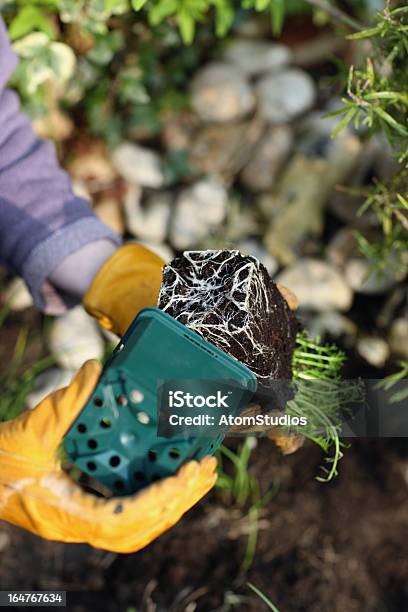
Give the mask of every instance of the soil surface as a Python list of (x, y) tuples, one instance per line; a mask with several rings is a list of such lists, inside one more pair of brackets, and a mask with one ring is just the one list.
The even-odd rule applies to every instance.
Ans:
[[(245, 576), (240, 570), (247, 542), (248, 523), (243, 514), (222, 498), (220, 491), (212, 492), (173, 529), (144, 550), (132, 555), (115, 555), (80, 545), (66, 545), (44, 541), (11, 526), (3, 526), (11, 541), (2, 552), (0, 589), (65, 589), (69, 592), (67, 609), (77, 611), (96, 609), (102, 611), (133, 610), (148, 612), (209, 612), (233, 610), (253, 612), (266, 610), (266, 606), (250, 592), (246, 584), (249, 580), (268, 595), (281, 612), (374, 611), (400, 612), (408, 607), (408, 493), (407, 478), (408, 464), (406, 448), (396, 440), (382, 441), (354, 441), (341, 462), (339, 476), (328, 485), (315, 481), (323, 456), (314, 445), (307, 445), (291, 457), (282, 457), (272, 443), (263, 438), (253, 452), (250, 470), (260, 481), (264, 491), (279, 483), (279, 491), (261, 512), (257, 551), (252, 565)], [(229, 445), (234, 446), (238, 440), (230, 440)]]
[[(273, 443), (261, 438), (250, 459), (250, 473), (258, 479), (263, 493), (275, 487), (277, 493), (260, 512), (257, 549), (250, 569), (244, 574), (241, 569), (251, 528), (247, 517), (248, 507), (238, 508), (216, 488), (176, 526), (144, 550), (132, 555), (119, 555), (93, 549), (85, 545), (68, 545), (46, 541), (5, 523), (0, 523), (0, 589), (62, 589), (68, 591), (68, 609), (77, 612), (96, 610), (104, 612), (262, 612), (268, 608), (247, 587), (249, 581), (268, 595), (281, 612), (401, 612), (408, 609), (408, 450), (405, 440), (353, 440), (339, 466), (339, 476), (326, 485), (315, 480), (324, 459), (318, 447), (309, 442), (294, 455), (283, 457)], [(1, 351), (4, 358), (10, 355), (21, 327), (39, 330), (43, 324), (33, 309), (24, 313), (11, 314), (2, 333)], [(28, 348), (25, 368), (42, 355), (45, 349), (37, 330)], [(354, 375), (363, 374), (363, 370), (355, 360), (348, 362)], [(234, 449), (241, 441), (230, 437), (225, 444)]]

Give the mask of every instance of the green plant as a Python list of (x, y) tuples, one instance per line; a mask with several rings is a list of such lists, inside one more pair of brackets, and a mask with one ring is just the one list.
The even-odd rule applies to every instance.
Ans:
[(367, 48), (365, 52), (365, 61), (359, 66), (350, 66), (347, 88), (347, 94), (342, 100), (344, 106), (329, 115), (343, 117), (333, 135), (337, 134), (348, 125), (353, 124), (358, 131), (366, 131), (368, 135), (383, 133), (389, 141), (401, 168), (392, 178), (385, 182), (375, 181), (370, 188), (363, 190), (365, 201), (358, 214), (363, 214), (369, 207), (374, 211), (382, 228), (384, 238), (376, 244), (371, 244), (360, 234), (358, 240), (362, 253), (372, 261), (377, 268), (383, 269), (391, 265), (401, 266), (401, 255), (408, 247), (408, 186), (407, 179), (408, 157), (408, 112), (407, 77), (406, 68), (408, 60), (408, 8), (404, 3), (388, 1), (383, 11), (377, 13), (375, 26), (350, 35), (349, 39), (356, 41), (365, 41), (370, 45), (367, 58)]
[(333, 448), (333, 454), (325, 459), (326, 466), (321, 466), (325, 476), (317, 476), (318, 481), (330, 481), (337, 473), (338, 463), (342, 456), (342, 449), (344, 445), (341, 441), (339, 435), (341, 427), (341, 417), (350, 410), (352, 405), (363, 400), (362, 387), (359, 381), (343, 381), (341, 377), (341, 370), (345, 360), (345, 354), (334, 345), (322, 345), (318, 339), (313, 341), (304, 333), (299, 333), (297, 339), (297, 343), (292, 360), (294, 397), (287, 403), (286, 410), (291, 417), (307, 417), (307, 425), (288, 431), (297, 431), (317, 444), (327, 453)]
[[(345, 360), (345, 354), (334, 345), (322, 345), (318, 339), (314, 341), (308, 338), (307, 333), (298, 333), (292, 364), (294, 397), (286, 404), (286, 412), (293, 417), (307, 417), (307, 426), (289, 428), (287, 433), (300, 433), (319, 445), (327, 455), (333, 447), (333, 454), (325, 460), (326, 465), (322, 466), (324, 476), (318, 476), (317, 480), (324, 482), (330, 481), (337, 473), (338, 462), (341, 458), (344, 445), (340, 439), (341, 417), (350, 410), (352, 404), (363, 401), (362, 388), (358, 381), (342, 381), (341, 370)], [(246, 517), (248, 524), (248, 536), (246, 549), (240, 569), (245, 573), (252, 565), (256, 550), (259, 527), (259, 512), (277, 493), (279, 489), (278, 482), (262, 497), (258, 479), (251, 474), (248, 468), (252, 450), (255, 446), (255, 438), (251, 436), (244, 440), (236, 452), (222, 445), (216, 455), (219, 463), (217, 487), (227, 494), (231, 502), (240, 508), (249, 507)], [(224, 468), (224, 458), (228, 459), (233, 468), (232, 473)]]
[[(186, 0), (39, 0), (29, 3), (24, 0), (3, 0), (2, 11), (11, 38), (20, 57), (20, 63), (12, 79), (12, 84), (19, 92), (25, 111), (34, 118), (46, 115), (60, 103), (81, 127), (81, 131), (102, 138), (111, 146), (117, 145), (121, 140), (139, 135), (155, 137), (160, 131), (162, 116), (189, 106), (188, 85), (191, 76), (203, 58), (212, 53), (214, 48), (214, 33), (219, 37), (225, 36), (235, 22), (243, 21), (250, 13), (262, 12), (270, 15), (274, 35), (280, 33), (286, 15), (316, 9), (314, 0)], [(50, 130), (52, 137), (58, 139), (58, 128)], [(327, 7), (333, 10), (334, 5), (326, 2)]]
[(279, 612), (278, 608), (274, 605), (270, 599), (259, 589), (254, 585), (252, 583), (248, 582), (247, 584), (250, 589), (265, 603), (268, 608), (274, 612)]
[[(224, 445), (220, 447), (217, 456), (219, 468), (218, 474), (217, 487), (225, 491), (229, 492), (233, 502), (241, 507), (247, 502), (250, 495), (252, 499), (259, 499), (259, 485), (257, 479), (249, 474), (248, 465), (255, 440), (249, 436), (243, 441), (236, 454)], [(223, 457), (227, 458), (233, 466), (233, 476), (230, 475), (225, 472), (223, 464)]]
[(347, 97), (343, 98), (343, 107), (331, 115), (344, 115), (343, 121), (338, 125), (337, 132), (353, 121), (356, 128), (362, 127), (370, 130), (383, 132), (399, 152), (399, 161), (403, 163), (408, 161), (408, 153), (406, 141), (408, 134), (407, 122), (408, 106), (408, 97), (406, 93), (406, 63), (408, 56), (408, 7), (402, 6), (392, 9), (390, 0), (388, 0), (384, 11), (377, 14), (377, 24), (373, 27), (353, 34), (347, 37), (351, 40), (369, 40), (371, 44), (371, 55), (365, 59), (365, 66), (357, 68), (351, 65), (347, 87)]
[[(408, 360), (403, 360), (396, 363), (399, 368), (396, 372), (388, 376), (377, 384), (377, 389), (384, 389), (385, 391), (389, 391), (398, 383), (404, 380), (408, 379)], [(400, 389), (391, 394), (389, 399), (390, 403), (395, 404), (408, 399), (408, 384), (404, 384), (404, 386)]]
[[(248, 466), (252, 450), (255, 445), (255, 438), (247, 437), (235, 452), (225, 446), (221, 446), (217, 454), (218, 468), (218, 477), (216, 486), (229, 496), (230, 501), (241, 509), (245, 506), (249, 508), (243, 519), (247, 521), (248, 527), (248, 533), (247, 544), (241, 566), (241, 572), (246, 573), (252, 565), (255, 556), (258, 538), (259, 526), (259, 515), (261, 508), (267, 504), (278, 492), (280, 483), (276, 482), (263, 496), (261, 492), (259, 482), (249, 471)], [(224, 456), (232, 465), (232, 476), (224, 468)]]
[(386, 274), (393, 268), (398, 273), (403, 273), (405, 268), (404, 255), (407, 248), (408, 240), (408, 171), (405, 167), (386, 183), (375, 179), (373, 186), (358, 189), (344, 188), (345, 192), (366, 198), (357, 215), (362, 216), (369, 208), (374, 212), (382, 229), (383, 237), (381, 241), (375, 242), (366, 238), (359, 232), (355, 233), (356, 238), (360, 251), (372, 265), (373, 273)]
[[(32, 390), (34, 386), (36, 377), (42, 371), (52, 363), (52, 357), (47, 357), (39, 360), (30, 367), (24, 369), (21, 374), (21, 368), (28, 342), (28, 330), (24, 327), (20, 332), (17, 338), (13, 353), (8, 361), (4, 363), (0, 372), (0, 422), (12, 419), (18, 415), (24, 408), (26, 397)], [(9, 309), (6, 304), (0, 311), (0, 330), (2, 329), (9, 313)]]

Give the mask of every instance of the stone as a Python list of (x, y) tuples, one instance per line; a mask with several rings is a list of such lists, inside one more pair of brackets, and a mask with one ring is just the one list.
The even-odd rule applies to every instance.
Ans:
[(193, 108), (202, 121), (209, 122), (226, 122), (240, 119), (252, 111), (255, 105), (255, 98), (249, 83), (243, 73), (231, 64), (218, 62), (209, 64), (199, 70), (193, 80), (191, 90), (191, 99)]
[(260, 242), (254, 239), (247, 239), (238, 243), (237, 247), (243, 255), (249, 255), (256, 258), (258, 260), (263, 264), (271, 277), (275, 275), (277, 271), (279, 266), (277, 261), (267, 251)]
[(128, 142), (123, 142), (112, 152), (112, 161), (119, 174), (130, 183), (142, 186), (142, 187), (159, 188), (165, 185), (165, 176), (163, 171), (161, 158), (156, 152), (147, 148)]
[(3, 528), (0, 532), (0, 552), (2, 552), (8, 547), (11, 542), (11, 539), (9, 534)]
[(240, 122), (220, 125), (210, 125), (204, 126), (196, 132), (189, 153), (191, 165), (197, 170), (204, 174), (219, 174), (234, 167), (237, 154), (245, 145), (246, 137), (249, 128), (247, 123)]
[(265, 124), (256, 117), (244, 122), (206, 125), (197, 131), (190, 150), (190, 165), (197, 173), (218, 175), (225, 184), (231, 183), (252, 157), (265, 130)]
[(313, 36), (305, 40), (301, 40), (292, 47), (293, 59), (294, 64), (303, 68), (310, 68), (327, 62), (328, 57), (338, 55), (347, 49), (347, 42), (342, 36), (334, 36), (332, 32), (320, 34), (315, 32)]
[(220, 183), (212, 179), (204, 179), (181, 191), (177, 199), (175, 209), (170, 228), (170, 242), (176, 249), (184, 249), (197, 246), (215, 230), (222, 222), (226, 216), (228, 197), (226, 190)]
[(267, 13), (254, 14), (246, 10), (244, 19), (238, 19), (236, 24), (234, 24), (234, 31), (241, 37), (257, 39), (270, 36), (271, 32), (271, 20)]
[(291, 129), (285, 125), (269, 127), (256, 148), (249, 162), (245, 167), (241, 175), (241, 179), (245, 186), (254, 191), (264, 191), (272, 189), (281, 170), (290, 153), (293, 142), (293, 135)]
[(123, 235), (125, 230), (124, 218), (121, 203), (112, 197), (104, 197), (94, 208), (94, 212), (102, 222), (120, 235)]
[(116, 173), (110, 161), (104, 146), (100, 143), (96, 142), (87, 144), (86, 149), (77, 153), (74, 152), (73, 159), (67, 164), (67, 170), (73, 179), (86, 183), (89, 182), (95, 183), (99, 186), (105, 186), (113, 182), (117, 177)]
[(86, 183), (85, 180), (81, 179), (73, 179), (71, 182), (73, 192), (75, 196), (85, 199), (91, 202), (92, 198), (90, 194)]
[[(310, 247), (315, 248), (316, 238), (321, 235), (324, 227), (324, 210), (335, 188), (351, 172), (356, 159), (361, 151), (361, 143), (354, 134), (345, 133), (330, 142), (325, 151), (324, 157), (318, 155), (308, 156), (299, 152), (293, 156), (285, 168), (275, 190), (263, 194), (258, 202), (266, 218), (270, 218), (270, 224), (265, 233), (264, 239), (267, 250), (284, 265), (289, 265), (295, 262), (298, 256), (303, 253), (302, 249), (308, 239)], [(309, 251), (309, 255), (314, 255), (314, 251)]]
[(136, 185), (130, 185), (124, 199), (124, 204), (126, 219), (126, 225), (128, 230), (134, 237), (150, 241), (159, 243), (163, 241), (167, 234), (172, 204), (172, 195), (166, 192), (151, 193), (143, 203), (141, 198), (142, 194), (140, 187)]
[(69, 116), (58, 107), (53, 105), (51, 108), (48, 108), (46, 113), (38, 117), (32, 121), (33, 130), (38, 137), (44, 139), (58, 141), (64, 141), (71, 137), (74, 130), (74, 123)]
[(389, 346), (385, 340), (379, 337), (369, 336), (362, 336), (357, 343), (357, 352), (371, 365), (377, 368), (383, 368), (390, 354)]
[(52, 367), (40, 373), (36, 379), (34, 389), (29, 394), (26, 399), (26, 403), (29, 409), (35, 408), (39, 402), (41, 402), (46, 396), (55, 391), (69, 385), (75, 375), (77, 370)]
[(12, 311), (21, 311), (25, 310), (33, 305), (33, 300), (26, 284), (21, 278), (16, 277), (7, 286), (2, 297), (2, 301), (8, 305)]
[(166, 263), (172, 260), (175, 256), (174, 252), (167, 244), (159, 243), (161, 244), (144, 241), (140, 241), (140, 243), (148, 248), (161, 257)]
[(309, 333), (312, 338), (323, 338), (327, 335), (336, 338), (346, 337), (347, 339), (354, 340), (358, 331), (357, 325), (350, 319), (341, 313), (333, 311), (327, 311), (314, 316), (308, 323), (307, 328)]
[(251, 76), (270, 71), (279, 71), (290, 63), (292, 58), (292, 52), (287, 46), (280, 44), (259, 40), (236, 39), (228, 43), (223, 54), (223, 59), (233, 64), (243, 72), (246, 76)]
[(408, 318), (401, 317), (397, 319), (393, 322), (391, 327), (389, 340), (391, 349), (394, 354), (404, 359), (408, 359)]
[(407, 273), (407, 269), (398, 269), (396, 265), (396, 261), (390, 261), (388, 265), (383, 269), (379, 270), (375, 269), (372, 262), (366, 259), (356, 257), (349, 260), (346, 265), (344, 271), (345, 278), (350, 287), (355, 291), (362, 294), (372, 295), (385, 293), (406, 277)]
[(99, 331), (98, 325), (95, 320), (86, 313), (82, 306), (77, 306), (60, 317), (56, 318), (51, 324), (48, 338), (49, 348), (56, 361), (61, 367), (71, 370), (76, 370), (80, 368), (84, 362), (90, 359), (102, 359), (104, 352), (104, 343)]
[(197, 123), (197, 116), (192, 112), (187, 110), (176, 113), (170, 113), (162, 117), (162, 127), (160, 136), (164, 147), (169, 151), (186, 151), (190, 149), (192, 135)]
[(313, 79), (305, 72), (299, 69), (293, 68), (277, 74), (272, 73), (261, 78), (256, 85), (256, 93), (258, 101), (259, 112), (262, 118), (271, 123), (284, 123), (289, 122), (312, 108), (316, 100), (316, 88)]
[(355, 231), (349, 227), (343, 227), (334, 234), (326, 248), (326, 255), (329, 261), (339, 268), (344, 268), (348, 260), (355, 255), (357, 247), (357, 242), (355, 236)]
[(321, 312), (333, 310), (347, 311), (350, 307), (352, 303), (353, 295), (351, 290), (338, 270), (328, 263), (317, 259), (310, 258), (306, 258), (297, 262), (280, 273), (275, 281), (294, 292), (298, 298), (301, 309), (309, 309)]

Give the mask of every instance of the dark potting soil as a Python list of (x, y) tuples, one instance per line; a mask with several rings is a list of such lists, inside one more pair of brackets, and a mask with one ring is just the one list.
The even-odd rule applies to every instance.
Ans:
[(2, 550), (0, 569), (0, 589), (67, 589), (68, 612), (111, 612), (136, 610), (144, 612), (266, 612), (266, 605), (246, 586), (249, 581), (262, 590), (282, 612), (401, 612), (408, 609), (408, 490), (406, 482), (407, 458), (394, 440), (353, 440), (341, 463), (338, 477), (326, 485), (314, 480), (323, 459), (321, 451), (312, 442), (293, 455), (285, 457), (266, 439), (262, 439), (251, 456), (250, 473), (259, 480), (263, 493), (278, 483), (279, 491), (260, 511), (256, 554), (247, 573), (240, 571), (248, 541), (249, 523), (246, 518), (248, 507), (240, 512), (223, 497), (222, 492), (214, 490), (175, 526), (142, 551), (129, 555), (118, 555), (81, 545), (48, 542), (5, 523), (0, 532), (10, 542)]
[(298, 326), (296, 319), (263, 265), (253, 256), (244, 256), (235, 250), (187, 251), (165, 266), (158, 306), (171, 316), (246, 365), (263, 381), (291, 378), (291, 363)]

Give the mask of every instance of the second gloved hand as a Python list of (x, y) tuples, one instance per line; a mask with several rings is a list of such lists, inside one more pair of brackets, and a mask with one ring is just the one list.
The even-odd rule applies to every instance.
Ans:
[(0, 424), (0, 518), (48, 539), (68, 542), (87, 543), (95, 547), (122, 553), (134, 552), (144, 547), (179, 520), (183, 514), (202, 498), (212, 487), (216, 479), (214, 472), (216, 464), (214, 457), (207, 457), (199, 462), (192, 461), (184, 465), (176, 475), (155, 483), (133, 496), (108, 499), (101, 498), (85, 492), (62, 469), (57, 456), (57, 450), (66, 432), (87, 401), (100, 375), (100, 365), (93, 360), (83, 366), (69, 386), (50, 395), (31, 411), (26, 411), (14, 420)]
[(118, 335), (122, 336), (139, 311), (144, 308), (157, 306), (157, 302), (162, 278), (162, 269), (165, 262), (156, 254), (142, 245), (131, 243), (119, 248), (103, 265), (94, 278), (83, 300), (84, 306), (88, 313), (95, 317), (103, 327), (112, 331)]

